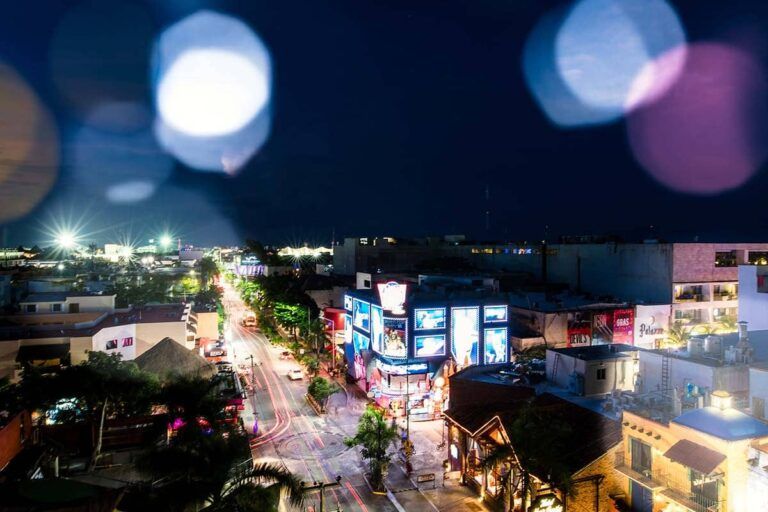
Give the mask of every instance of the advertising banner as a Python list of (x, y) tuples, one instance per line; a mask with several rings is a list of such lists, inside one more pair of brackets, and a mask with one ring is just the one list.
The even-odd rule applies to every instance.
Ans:
[(381, 354), (391, 358), (407, 358), (406, 332), (407, 320), (404, 318), (389, 318), (385, 317), (383, 320), (383, 344)]
[(371, 339), (372, 351), (381, 352), (382, 350), (384, 338), (384, 326), (383, 311), (381, 307), (375, 305), (371, 305)]
[(592, 340), (594, 344), (609, 344), (613, 342), (613, 311), (593, 312), (592, 323)]
[(636, 306), (634, 326), (634, 344), (639, 347), (646, 348), (659, 348), (662, 342), (666, 337), (669, 329), (671, 313), (671, 305), (640, 305)]
[(442, 334), (438, 335), (432, 335), (416, 336), (414, 337), (415, 349), (415, 357), (422, 357), (441, 356), (445, 355), (445, 345), (446, 339), (445, 335)]
[(465, 366), (478, 364), (479, 336), (479, 307), (451, 308), (452, 320), (452, 329), (451, 333), (452, 343), (452, 352), (457, 364), (461, 366)]
[(352, 330), (353, 332), (352, 325), (352, 316), (348, 314), (345, 315), (344, 332), (344, 341), (348, 344), (352, 344)]
[(507, 327), (502, 328), (489, 328), (484, 330), (484, 351), (486, 364), (503, 363), (507, 361), (508, 342), (507, 331)]
[(592, 337), (592, 327), (591, 312), (585, 311), (578, 311), (567, 313), (567, 344), (569, 347), (574, 346), (590, 346)]
[(353, 299), (353, 325), (369, 333), (370, 327), (370, 303), (362, 301), (358, 299)]
[(363, 350), (368, 350), (369, 348), (370, 341), (368, 337), (356, 331), (353, 331), (353, 342), (355, 353), (359, 353)]
[(406, 299), (407, 285), (398, 283), (393, 281), (377, 285), (381, 304), (384, 309), (396, 315), (401, 315), (405, 313), (404, 308), (404, 304)]
[(496, 306), (484, 306), (484, 323), (492, 323), (507, 322), (507, 305), (498, 305)]
[(445, 308), (430, 308), (428, 309), (416, 309), (414, 314), (415, 318), (415, 330), (445, 329), (446, 325), (446, 312)]
[(633, 345), (634, 340), (634, 309), (628, 308), (624, 309), (613, 310), (613, 343), (621, 343)]

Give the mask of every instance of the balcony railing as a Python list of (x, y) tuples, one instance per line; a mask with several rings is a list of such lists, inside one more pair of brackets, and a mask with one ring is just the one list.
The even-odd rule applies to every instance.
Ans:
[(621, 474), (661, 495), (665, 498), (695, 512), (719, 512), (724, 510), (724, 501), (706, 496), (702, 493), (692, 489), (690, 480), (680, 481), (671, 477), (668, 473), (658, 469), (650, 469), (637, 466), (628, 461), (623, 452), (618, 452), (616, 456), (615, 469)]

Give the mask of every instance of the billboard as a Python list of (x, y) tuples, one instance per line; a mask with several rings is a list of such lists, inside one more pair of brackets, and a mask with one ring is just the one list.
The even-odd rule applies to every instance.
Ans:
[(445, 356), (445, 346), (446, 338), (444, 334), (439, 335), (428, 335), (416, 336), (414, 337), (415, 351), (415, 357)]
[(380, 353), (383, 345), (384, 329), (383, 316), (383, 312), (382, 308), (376, 305), (371, 305), (371, 322), (370, 326), (371, 340), (371, 349)]
[(457, 364), (463, 366), (478, 364), (479, 335), (479, 307), (461, 307), (451, 309), (451, 326), (452, 352)]
[(354, 298), (353, 301), (353, 325), (364, 331), (369, 332), (370, 328), (370, 303)]
[(446, 325), (446, 312), (445, 308), (430, 308), (428, 309), (416, 309), (414, 314), (415, 318), (415, 330), (445, 329)]
[(352, 331), (353, 333), (352, 324), (352, 318), (350, 314), (346, 314), (345, 316), (344, 331), (344, 335), (345, 343), (350, 344), (352, 343)]
[(594, 344), (609, 344), (613, 342), (613, 311), (595, 312), (592, 318), (592, 339)]
[(484, 352), (486, 364), (503, 363), (507, 361), (508, 344), (507, 327), (501, 328), (489, 328), (484, 330)]
[(405, 318), (389, 318), (385, 317), (383, 320), (383, 346), (380, 352), (382, 355), (393, 358), (407, 358), (406, 329), (407, 322)]
[(659, 348), (662, 342), (667, 336), (670, 323), (671, 311), (671, 305), (654, 305), (646, 306), (640, 305), (636, 306), (636, 310), (634, 322), (634, 345), (644, 348)]
[(347, 311), (352, 311), (352, 307), (353, 299), (350, 295), (345, 295), (344, 298), (344, 309), (349, 310)]
[(384, 309), (397, 315), (401, 315), (405, 313), (404, 306), (406, 298), (407, 285), (398, 283), (393, 281), (377, 285), (381, 304)]
[(363, 350), (369, 349), (370, 339), (366, 336), (356, 331), (353, 331), (353, 342), (355, 353), (359, 353)]
[(484, 306), (484, 322), (488, 323), (507, 322), (507, 305), (497, 305), (495, 306)]
[(627, 308), (625, 309), (618, 309), (613, 312), (613, 343), (633, 344), (634, 340), (634, 309)]
[(591, 312), (585, 311), (567, 312), (567, 346), (590, 346), (592, 337), (592, 325)]

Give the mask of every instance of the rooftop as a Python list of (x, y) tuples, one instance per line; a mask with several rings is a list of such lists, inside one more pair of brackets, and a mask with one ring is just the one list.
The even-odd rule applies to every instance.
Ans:
[(581, 347), (576, 347), (547, 349), (550, 351), (576, 358), (589, 361), (598, 360), (605, 360), (629, 357), (628, 352), (635, 352), (639, 350), (637, 347), (625, 344), (608, 344), (604, 345), (597, 345)]
[(30, 294), (26, 299), (20, 301), (20, 303), (58, 302), (62, 302), (71, 297), (88, 297), (99, 296), (114, 297), (115, 295), (87, 292), (80, 292), (68, 291), (66, 292), (39, 292)]
[(768, 437), (768, 425), (740, 411), (733, 409), (726, 409), (722, 410), (716, 407), (709, 406), (688, 411), (673, 419), (672, 422), (691, 428), (728, 441)]

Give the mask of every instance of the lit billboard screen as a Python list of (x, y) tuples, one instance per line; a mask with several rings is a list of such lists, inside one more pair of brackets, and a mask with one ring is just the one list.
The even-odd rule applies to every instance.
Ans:
[(356, 331), (353, 331), (353, 342), (354, 348), (356, 353), (359, 353), (363, 350), (367, 350), (369, 347), (370, 341), (368, 337)]
[(445, 335), (432, 335), (416, 336), (414, 337), (415, 347), (415, 357), (427, 357), (445, 355)]
[(381, 352), (382, 350), (384, 335), (384, 328), (383, 309), (380, 307), (375, 305), (371, 305), (371, 338), (372, 348), (374, 351)]
[(380, 354), (393, 358), (407, 358), (406, 329), (406, 319), (402, 318), (385, 318), (383, 324), (383, 346)]
[(344, 299), (344, 308), (349, 311), (352, 311), (352, 307), (353, 299), (351, 296), (345, 294)]
[(507, 322), (507, 305), (499, 305), (497, 306), (484, 306), (484, 322), (486, 323)]
[(445, 308), (432, 308), (428, 309), (415, 309), (415, 329), (418, 330), (443, 329), (446, 327), (446, 312)]
[(345, 316), (345, 325), (344, 329), (345, 343), (350, 344), (352, 343), (352, 331), (353, 333), (352, 324), (352, 319), (351, 315), (347, 314)]
[(451, 331), (452, 345), (452, 352), (457, 364), (463, 366), (478, 364), (479, 335), (479, 307), (466, 307), (464, 308), (451, 308), (452, 320), (452, 327)]
[(353, 322), (354, 326), (359, 328), (366, 332), (370, 332), (370, 304), (366, 302), (357, 299), (353, 299)]
[(502, 363), (507, 362), (508, 343), (507, 328), (490, 328), (484, 330), (484, 344), (485, 364)]

